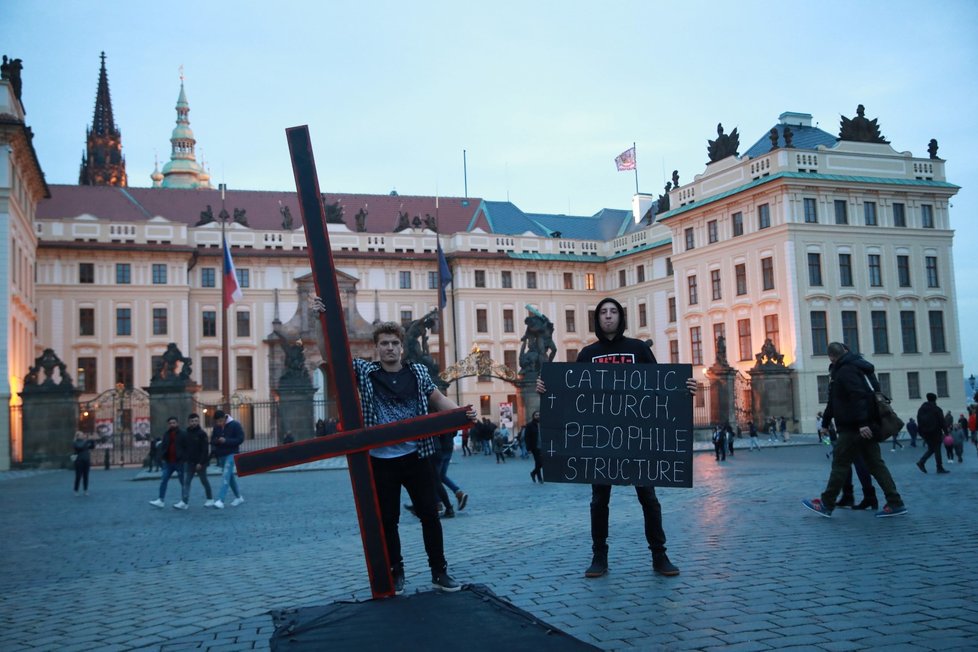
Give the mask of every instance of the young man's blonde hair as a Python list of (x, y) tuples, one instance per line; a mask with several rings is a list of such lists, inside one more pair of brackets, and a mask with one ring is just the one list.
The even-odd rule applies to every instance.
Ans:
[(382, 322), (376, 325), (373, 331), (373, 340), (376, 345), (380, 336), (386, 334), (395, 335), (402, 344), (405, 338), (405, 332), (402, 326), (395, 322), (387, 321), (389, 322)]

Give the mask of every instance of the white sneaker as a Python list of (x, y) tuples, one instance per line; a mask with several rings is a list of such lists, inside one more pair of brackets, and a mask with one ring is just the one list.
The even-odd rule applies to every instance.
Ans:
[(150, 501), (150, 504), (154, 506), (159, 508), (163, 508), (165, 505), (163, 501), (159, 499), (155, 499), (155, 500)]
[(215, 505), (215, 501), (213, 499), (210, 499), (206, 500), (203, 506), (206, 507), (212, 507)]
[(221, 500), (217, 500), (215, 501), (214, 502), (213, 507), (217, 509), (224, 509), (224, 504)]
[(244, 502), (244, 498), (240, 496), (238, 497), (237, 497), (230, 503), (232, 507), (236, 507)]
[(181, 500), (180, 502), (173, 504), (173, 508), (181, 510), (187, 510), (189, 506), (188, 504)]

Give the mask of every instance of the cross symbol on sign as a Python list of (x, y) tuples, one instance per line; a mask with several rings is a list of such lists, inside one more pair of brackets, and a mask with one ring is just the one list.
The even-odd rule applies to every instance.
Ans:
[(235, 461), (239, 474), (244, 476), (342, 455), (347, 456), (372, 594), (376, 598), (393, 596), (394, 589), (369, 454), (369, 449), (469, 428), (472, 424), (466, 415), (466, 407), (372, 427), (364, 428), (356, 380), (326, 223), (325, 211), (319, 187), (308, 127), (300, 126), (286, 129), (316, 292), (323, 305), (319, 315), (325, 343), (324, 359), (328, 361), (329, 381), (336, 390), (338, 411), (344, 430), (333, 435), (237, 455)]

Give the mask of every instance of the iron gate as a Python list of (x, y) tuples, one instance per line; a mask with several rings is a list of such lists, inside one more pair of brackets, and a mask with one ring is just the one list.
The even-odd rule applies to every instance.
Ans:
[(78, 429), (96, 441), (96, 449), (93, 453), (93, 464), (100, 465), (107, 459), (109, 464), (118, 466), (135, 464), (141, 465), (149, 454), (151, 438), (150, 431), (150, 411), (149, 394), (138, 388), (117, 387), (116, 389), (106, 391), (90, 401), (80, 403)]

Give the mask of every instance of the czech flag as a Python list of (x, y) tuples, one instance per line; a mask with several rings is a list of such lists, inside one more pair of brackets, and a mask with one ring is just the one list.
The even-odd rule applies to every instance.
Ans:
[(227, 241), (224, 238), (223, 243), (223, 306), (225, 310), (236, 301), (241, 300), (243, 296), (238, 280), (236, 272)]

